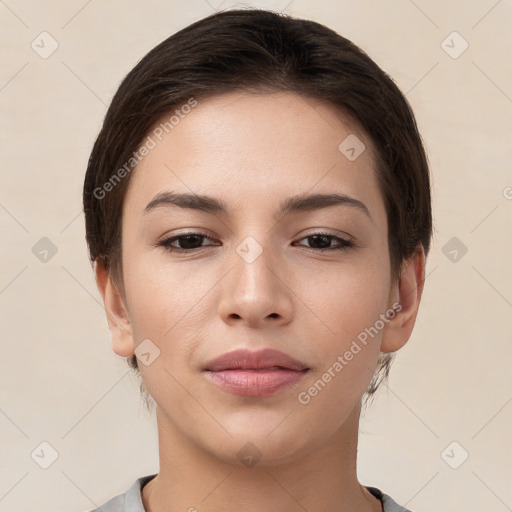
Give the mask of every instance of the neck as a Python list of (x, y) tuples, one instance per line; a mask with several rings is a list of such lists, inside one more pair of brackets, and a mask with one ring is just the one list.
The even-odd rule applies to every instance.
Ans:
[(379, 500), (372, 495), (358, 482), (356, 466), (358, 429), (360, 410), (360, 404), (351, 413), (341, 428), (332, 437), (310, 451), (286, 464), (260, 466), (256, 464), (250, 467), (228, 463), (201, 448), (174, 426), (157, 407), (160, 467), (159, 474), (144, 486), (142, 493), (143, 504), (147, 512), (162, 512), (195, 511), (208, 512), (244, 510), (244, 512), (259, 512), (263, 510), (272, 510), (276, 512), (298, 512), (324, 510), (336, 512), (347, 512), (355, 510), (363, 512), (382, 512), (382, 506)]

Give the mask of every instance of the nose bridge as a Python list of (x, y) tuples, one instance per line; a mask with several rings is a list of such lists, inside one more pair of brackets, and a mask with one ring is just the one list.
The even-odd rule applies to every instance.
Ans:
[(261, 322), (268, 317), (273, 318), (285, 318), (289, 316), (291, 308), (290, 298), (283, 280), (277, 276), (277, 268), (284, 268), (279, 262), (278, 254), (270, 246), (270, 242), (263, 245), (253, 236), (247, 236), (236, 247), (230, 258), (229, 264), (233, 269), (229, 280), (225, 288), (221, 302), (221, 314), (227, 318), (240, 317), (251, 323)]
[(260, 296), (260, 300), (266, 296), (270, 296), (273, 292), (275, 276), (272, 262), (275, 255), (268, 241), (263, 246), (254, 236), (250, 235), (243, 239), (241, 243), (235, 249), (236, 256), (234, 256), (236, 268), (235, 272), (236, 276), (234, 283), (236, 290), (232, 291), (248, 298)]

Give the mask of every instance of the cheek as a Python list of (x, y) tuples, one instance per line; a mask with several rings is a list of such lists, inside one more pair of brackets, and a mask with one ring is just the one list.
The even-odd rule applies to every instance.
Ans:
[(312, 399), (318, 395), (323, 396), (310, 401), (319, 404), (333, 403), (333, 412), (344, 410), (343, 405), (353, 401), (364, 391), (374, 372), (380, 350), (380, 343), (386, 323), (381, 319), (388, 309), (389, 283), (389, 276), (381, 264), (374, 261), (366, 265), (354, 265), (329, 274), (328, 284), (322, 283), (316, 288), (305, 282), (301, 292), (305, 302), (315, 314), (310, 316), (308, 331), (314, 333), (314, 343), (318, 356), (319, 364), (308, 384), (316, 387), (309, 393), (307, 389), (303, 389), (307, 395), (304, 400)]
[[(180, 394), (179, 386), (175, 388), (171, 374), (181, 382), (188, 381), (191, 369), (197, 362), (197, 352), (200, 346), (211, 339), (210, 329), (213, 316), (211, 303), (219, 273), (218, 269), (207, 270), (199, 268), (202, 262), (184, 261), (182, 263), (170, 262), (156, 250), (154, 255), (136, 258), (134, 252), (127, 266), (130, 271), (125, 282), (130, 306), (133, 337), (136, 347), (148, 338), (155, 345), (148, 344), (158, 356), (150, 365), (139, 364), (140, 372), (151, 395), (156, 399), (160, 392)], [(138, 351), (142, 353), (143, 347), (148, 346), (147, 341)]]
[[(160, 338), (166, 333), (173, 334), (173, 330), (179, 322), (190, 322), (189, 318), (195, 316), (195, 305), (207, 299), (207, 294), (215, 280), (215, 275), (211, 276), (211, 284), (209, 278), (210, 274), (203, 271), (192, 261), (179, 263), (167, 261), (164, 257), (155, 253), (155, 257), (148, 256), (137, 258), (133, 257), (127, 266), (130, 271), (128, 276), (125, 280), (133, 315), (133, 321), (139, 333), (144, 336), (159, 333)], [(179, 327), (182, 334), (184, 327)]]
[[(388, 308), (389, 286), (389, 277), (387, 269), (383, 262), (376, 259), (364, 261), (354, 260), (354, 264), (340, 265), (334, 270), (326, 270), (323, 276), (317, 274), (317, 280), (310, 275), (305, 277), (300, 281), (302, 285), (298, 295), (303, 298), (304, 303), (317, 315), (312, 315), (317, 321), (319, 327), (327, 337), (339, 340), (339, 349), (348, 341), (356, 337), (363, 330), (373, 325)], [(332, 348), (337, 348), (335, 343)]]

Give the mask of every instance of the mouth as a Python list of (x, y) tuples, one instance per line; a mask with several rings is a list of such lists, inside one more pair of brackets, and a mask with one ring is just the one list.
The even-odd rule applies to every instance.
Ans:
[(267, 396), (292, 385), (298, 382), (311, 369), (303, 363), (282, 352), (272, 349), (265, 349), (254, 352), (242, 349), (227, 353), (209, 362), (203, 370), (210, 381), (226, 391), (236, 395), (255, 397)]
[(268, 348), (255, 351), (244, 349), (235, 350), (222, 355), (212, 360), (206, 364), (203, 370), (216, 372), (226, 370), (281, 370), (279, 369), (299, 371), (309, 369), (306, 364), (280, 351)]

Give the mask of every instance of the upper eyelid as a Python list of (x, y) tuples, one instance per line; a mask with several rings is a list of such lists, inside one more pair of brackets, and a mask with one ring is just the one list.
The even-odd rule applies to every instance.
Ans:
[[(206, 238), (214, 239), (215, 237), (205, 232), (197, 231), (189, 231), (181, 233), (174, 234), (167, 236), (163, 236), (162, 239), (163, 240), (188, 236), (197, 235), (202, 236)], [(302, 238), (310, 236), (319, 235), (329, 236), (336, 237), (342, 237), (343, 235), (333, 233), (329, 233), (325, 231), (318, 227), (319, 231), (307, 232), (299, 236)], [(348, 238), (354, 238), (349, 235), (345, 234)]]
[(203, 233), (199, 231), (192, 231), (188, 232), (180, 233), (162, 237), (161, 241), (174, 240), (184, 237), (189, 236), (198, 236), (210, 239), (211, 240), (215, 240), (215, 238), (207, 233)]

